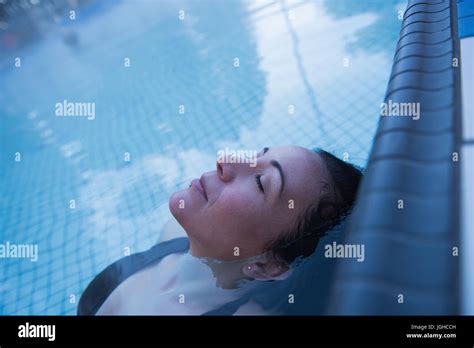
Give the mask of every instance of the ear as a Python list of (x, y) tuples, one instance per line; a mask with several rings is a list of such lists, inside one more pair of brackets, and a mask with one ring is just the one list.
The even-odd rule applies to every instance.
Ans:
[(288, 265), (273, 261), (265, 261), (263, 262), (258, 262), (246, 264), (242, 266), (242, 273), (246, 276), (255, 280), (265, 281), (272, 280), (281, 280), (287, 278), (290, 273), (290, 269)]

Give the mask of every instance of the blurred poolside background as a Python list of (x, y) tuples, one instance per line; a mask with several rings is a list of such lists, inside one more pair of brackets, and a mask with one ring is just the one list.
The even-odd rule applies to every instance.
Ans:
[[(0, 0), (0, 243), (37, 243), (39, 248), (39, 260), (0, 259), (0, 314), (74, 314), (81, 293), (93, 277), (107, 265), (123, 256), (126, 248), (132, 252), (143, 251), (157, 242), (164, 224), (170, 219), (168, 198), (172, 192), (187, 185), (191, 179), (214, 167), (217, 151), (226, 147), (252, 149), (289, 144), (323, 148), (362, 166), (367, 159), (386, 88), (401, 22), (398, 14), (405, 9), (406, 0), (220, 1), (216, 0), (188, 1), (139, 0), (135, 1), (22, 1)], [(55, 104), (64, 101), (96, 103), (95, 120), (55, 116)], [(21, 162), (15, 161), (15, 153), (21, 153)], [(130, 162), (124, 161), (125, 152), (130, 153)], [(70, 208), (70, 200), (75, 200), (75, 209)]]

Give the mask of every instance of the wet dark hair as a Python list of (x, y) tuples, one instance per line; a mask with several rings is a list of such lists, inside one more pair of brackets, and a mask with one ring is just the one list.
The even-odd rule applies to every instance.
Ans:
[(298, 220), (294, 228), (289, 231), (280, 234), (278, 238), (268, 243), (266, 250), (271, 251), (276, 260), (286, 264), (290, 264), (299, 256), (306, 257), (312, 254), (316, 248), (320, 238), (328, 233), (331, 229), (340, 224), (345, 217), (349, 214), (355, 202), (360, 181), (362, 177), (362, 173), (360, 169), (353, 165), (340, 159), (333, 155), (321, 149), (314, 150), (323, 160), (328, 171), (329, 177), (329, 182), (323, 182), (320, 198), (318, 202), (309, 206)]

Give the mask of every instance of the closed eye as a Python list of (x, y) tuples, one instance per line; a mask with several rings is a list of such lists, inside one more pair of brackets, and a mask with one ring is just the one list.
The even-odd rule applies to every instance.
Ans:
[(264, 189), (260, 179), (262, 175), (261, 174), (257, 174), (255, 178), (256, 178), (256, 182), (257, 186), (260, 190), (263, 194), (264, 193)]

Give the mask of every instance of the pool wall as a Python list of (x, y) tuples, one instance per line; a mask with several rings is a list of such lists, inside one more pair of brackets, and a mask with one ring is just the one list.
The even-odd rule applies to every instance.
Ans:
[(459, 35), (457, 25), (456, 1), (424, 0), (410, 0), (406, 9), (385, 98), (387, 104), (415, 103), (420, 109), (420, 114), (381, 116), (357, 203), (347, 231), (346, 244), (361, 244), (365, 246), (365, 261), (343, 260), (339, 262), (329, 308), (329, 314), (388, 315), (442, 315), (459, 313), (459, 191), (459, 155), (461, 120)]

